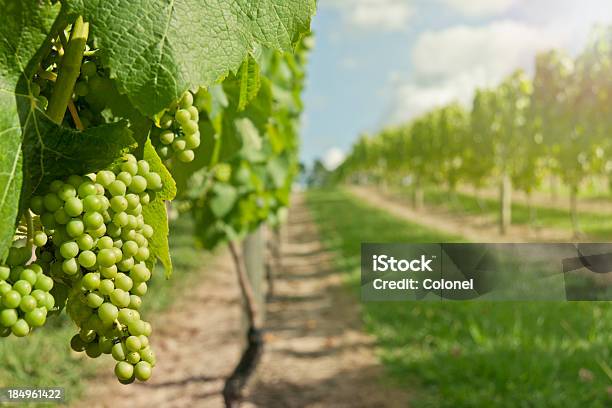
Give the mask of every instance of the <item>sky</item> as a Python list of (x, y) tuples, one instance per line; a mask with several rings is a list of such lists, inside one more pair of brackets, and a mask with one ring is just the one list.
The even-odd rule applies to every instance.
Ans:
[(536, 53), (554, 48), (576, 55), (586, 43), (595, 24), (612, 24), (612, 0), (319, 0), (317, 14), (312, 22), (316, 45), (310, 56), (305, 94), (305, 110), (302, 123), (302, 161), (309, 165), (316, 159), (321, 159), (328, 168), (337, 167), (360, 134), (373, 133), (386, 126), (403, 123), (433, 108), (455, 101), (470, 105), (475, 88), (496, 86), (505, 76), (520, 68), (533, 73)]

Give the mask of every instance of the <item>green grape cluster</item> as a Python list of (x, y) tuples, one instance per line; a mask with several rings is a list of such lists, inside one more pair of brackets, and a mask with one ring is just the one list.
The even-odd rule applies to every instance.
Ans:
[(8, 337), (11, 333), (18, 337), (23, 337), (29, 334), (32, 329), (44, 325), (48, 312), (55, 306), (55, 299), (50, 292), (54, 285), (53, 279), (43, 273), (43, 268), (38, 264), (34, 263), (28, 266), (0, 266), (0, 336)]
[(180, 161), (185, 163), (193, 161), (194, 157), (194, 151), (200, 144), (200, 135), (198, 123), (199, 119), (199, 111), (194, 105), (194, 96), (190, 91), (186, 91), (182, 96), (179, 101), (173, 104), (163, 115), (160, 120), (159, 126), (155, 127), (152, 132), (152, 140), (160, 157), (166, 160), (175, 157)]
[[(71, 341), (72, 349), (85, 352), (94, 359), (102, 354), (112, 354), (118, 360), (115, 372), (122, 383), (129, 383), (135, 379), (148, 380), (156, 359), (147, 342), (151, 332), (151, 324), (142, 320), (138, 311), (142, 302), (141, 297), (146, 294), (151, 273), (146, 263), (150, 256), (148, 239), (153, 236), (153, 228), (144, 222), (143, 209), (162, 187), (161, 177), (150, 169), (147, 161), (128, 155), (117, 171), (105, 170), (83, 177), (76, 175), (52, 182), (46, 195), (33, 197), (31, 201), (31, 211), (39, 215), (44, 234), (51, 237), (50, 242), (36, 249), (38, 256), (56, 280), (69, 281), (72, 288), (67, 301), (67, 311), (80, 330)], [(125, 353), (112, 352), (116, 348), (125, 349)]]

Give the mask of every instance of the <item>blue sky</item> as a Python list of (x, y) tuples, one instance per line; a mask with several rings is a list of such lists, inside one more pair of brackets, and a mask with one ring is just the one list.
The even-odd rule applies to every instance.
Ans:
[(302, 159), (307, 164), (320, 157), (331, 166), (337, 164), (361, 132), (373, 132), (385, 126), (406, 121), (434, 107), (456, 100), (468, 104), (476, 87), (493, 86), (518, 67), (532, 72), (534, 59), (537, 52), (553, 48), (563, 49), (572, 54), (577, 53), (584, 44), (593, 25), (599, 23), (612, 24), (612, 1), (608, 0), (320, 0), (313, 24), (316, 45), (310, 56), (303, 122)]

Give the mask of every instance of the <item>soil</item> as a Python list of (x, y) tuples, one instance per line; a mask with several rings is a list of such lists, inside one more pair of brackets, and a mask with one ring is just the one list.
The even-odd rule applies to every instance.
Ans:
[[(282, 251), (282, 267), (275, 279), (275, 292), (268, 305), (265, 332), (265, 350), (260, 365), (246, 388), (243, 407), (408, 407), (409, 393), (384, 385), (385, 374), (375, 354), (374, 339), (363, 332), (357, 297), (345, 288), (341, 272), (334, 269), (331, 254), (323, 250), (314, 224), (301, 196), (297, 195), (283, 236)], [(226, 378), (239, 360), (243, 337), (240, 330), (242, 319), (238, 287), (229, 254), (225, 252), (216, 259), (215, 264), (202, 271), (203, 279), (169, 310), (152, 319), (155, 331), (152, 341), (158, 361), (153, 378), (145, 384), (120, 385), (109, 368), (88, 386), (89, 393), (74, 406), (101, 407), (223, 407), (221, 392)]]

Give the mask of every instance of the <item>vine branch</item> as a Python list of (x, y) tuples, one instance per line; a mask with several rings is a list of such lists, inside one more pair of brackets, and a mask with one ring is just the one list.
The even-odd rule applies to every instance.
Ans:
[(48, 105), (47, 114), (55, 123), (61, 124), (72, 95), (74, 87), (80, 73), (80, 69), (89, 33), (89, 23), (84, 22), (83, 18), (79, 16), (73, 25), (70, 38), (60, 65), (55, 86)]
[(254, 328), (258, 327), (258, 323), (259, 313), (256, 299), (251, 285), (242, 261), (242, 257), (234, 241), (230, 241), (228, 245), (234, 262), (242, 295), (245, 300), (245, 307), (249, 326)]

